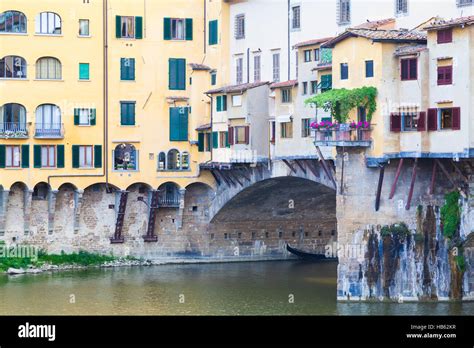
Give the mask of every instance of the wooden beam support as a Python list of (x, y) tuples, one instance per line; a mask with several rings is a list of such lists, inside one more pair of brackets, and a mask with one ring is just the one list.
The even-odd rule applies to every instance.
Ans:
[(399, 162), (394, 180), (393, 184), (392, 185), (389, 197), (389, 199), (392, 199), (394, 196), (396, 188), (397, 183), (400, 175), (404, 160), (402, 157)]
[(411, 202), (413, 194), (415, 181), (416, 180), (417, 168), (418, 158), (415, 158), (412, 172), (412, 176), (411, 180), (409, 193), (408, 198), (405, 209), (408, 210), (409, 210), (411, 206)]
[(383, 164), (380, 168), (379, 177), (376, 195), (375, 206), (375, 211), (379, 211), (380, 205), (381, 193), (383, 184), (385, 167)]
[(306, 176), (307, 172), (307, 171), (303, 164), (299, 161), (301, 160), (295, 160), (295, 162), (300, 169), (301, 169)]
[(282, 159), (282, 160), (290, 169), (293, 173), (297, 174), (297, 170), (293, 167), (289, 161), (285, 159)]
[(223, 177), (227, 178), (227, 179), (233, 186), (237, 186), (237, 185), (232, 178), (227, 172), (223, 170), (224, 171), (219, 171), (220, 174), (224, 176)]
[(307, 162), (307, 166), (312, 173), (313, 173), (315, 177), (319, 178), (320, 177), (320, 173), (318, 168), (313, 160), (308, 160)]
[(465, 183), (469, 183), (469, 181), (467, 177), (465, 176), (457, 165), (452, 159), (451, 162), (453, 166), (455, 169), (455, 170)]
[(433, 161), (433, 165), (432, 172), (431, 180), (429, 192), (430, 195), (433, 195), (434, 191), (434, 187), (436, 179), (436, 175), (437, 163), (436, 161)]
[(247, 176), (247, 172), (244, 169), (240, 168), (239, 167), (238, 172), (242, 177), (243, 177), (249, 182), (251, 182), (251, 180), (249, 176)]
[(316, 148), (320, 162), (327, 176), (331, 181), (333, 184), (335, 189), (337, 190), (337, 185), (335, 180), (334, 177), (330, 171), (331, 169), (328, 167), (323, 155), (318, 145)]
[(239, 179), (236, 173), (234, 173), (236, 172), (232, 170), (230, 171), (229, 172), (229, 176), (232, 176), (233, 180), (234, 178), (236, 182), (237, 181), (238, 184), (242, 187), (244, 186), (242, 182)]
[(459, 191), (463, 198), (467, 198), (467, 194), (457, 185), (456, 185), (455, 181), (449, 173), (445, 167), (439, 159), (435, 159), (435, 160), (437, 164), (448, 179), (454, 188), (455, 188)]
[(222, 177), (227, 186), (230, 187), (231, 185), (230, 181), (229, 181), (225, 175), (223, 175), (221, 171), (217, 170), (216, 169), (215, 173), (218, 173), (220, 177)]
[(216, 173), (214, 173), (214, 170), (210, 170), (210, 171), (216, 182), (219, 187), (221, 185), (221, 181), (219, 177), (218, 177)]

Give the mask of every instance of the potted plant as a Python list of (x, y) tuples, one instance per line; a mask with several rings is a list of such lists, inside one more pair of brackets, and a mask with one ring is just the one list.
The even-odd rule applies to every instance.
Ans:
[(335, 128), (336, 124), (330, 121), (322, 121), (320, 122), (313, 122), (311, 125), (312, 128), (316, 130), (316, 140), (322, 141), (331, 140), (332, 130)]

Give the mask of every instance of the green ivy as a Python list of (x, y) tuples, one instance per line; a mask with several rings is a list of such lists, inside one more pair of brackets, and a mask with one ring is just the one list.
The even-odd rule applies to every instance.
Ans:
[(381, 228), (381, 235), (382, 237), (391, 236), (397, 236), (401, 239), (403, 239), (407, 237), (410, 233), (410, 231), (407, 225), (403, 222), (399, 223), (390, 225), (386, 225)]
[(441, 208), (441, 220), (443, 224), (443, 233), (446, 238), (452, 239), (455, 235), (459, 227), (461, 219), (461, 209), (459, 203), (460, 194), (458, 191), (454, 191), (445, 195), (445, 204)]
[(455, 256), (455, 260), (458, 268), (460, 272), (464, 273), (466, 269), (466, 262), (464, 254), (461, 252), (459, 255)]
[(372, 116), (376, 110), (376, 103), (377, 89), (374, 87), (362, 87), (349, 90), (350, 89), (332, 89), (312, 97), (305, 100), (305, 104), (311, 104), (317, 107), (321, 107), (326, 111), (330, 111), (334, 119), (340, 123), (346, 123), (349, 118), (349, 114), (351, 110), (357, 107), (364, 107), (367, 112), (367, 121), (371, 121)]

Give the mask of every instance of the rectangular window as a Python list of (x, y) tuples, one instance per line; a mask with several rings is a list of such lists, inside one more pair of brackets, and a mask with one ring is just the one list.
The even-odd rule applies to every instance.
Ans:
[(79, 146), (79, 167), (82, 168), (92, 168), (93, 166), (93, 146)]
[(281, 102), (284, 103), (290, 103), (292, 101), (291, 94), (291, 89), (287, 88), (281, 90)]
[(218, 44), (218, 20), (213, 20), (209, 22), (209, 45), (214, 45)]
[(186, 60), (178, 58), (169, 58), (169, 90), (186, 90)]
[(310, 50), (305, 50), (304, 53), (304, 62), (310, 62), (313, 60), (311, 59), (312, 51)]
[(90, 67), (89, 63), (79, 63), (79, 79), (82, 80), (89, 80), (90, 78)]
[(441, 66), (443, 67), (438, 67), (437, 76), (437, 84), (440, 85), (451, 85), (452, 83), (452, 66)]
[(342, 25), (349, 24), (351, 21), (351, 11), (350, 0), (339, 0), (338, 3), (338, 24)]
[(458, 7), (465, 6), (473, 5), (474, 4), (474, 0), (456, 0), (457, 5)]
[(135, 125), (135, 102), (120, 102), (121, 108), (121, 125)]
[(254, 56), (254, 82), (260, 82), (261, 78), (261, 56), (257, 55), (258, 56)]
[(205, 151), (210, 152), (212, 147), (212, 137), (211, 139), (212, 134), (208, 132), (209, 133), (205, 133)]
[(227, 147), (228, 139), (228, 133), (226, 131), (222, 131), (220, 132), (219, 133), (219, 147), (222, 148), (223, 148)]
[(405, 131), (417, 131), (418, 129), (418, 120), (419, 118), (418, 113), (403, 113), (401, 114), (402, 120), (402, 130)]
[(452, 41), (452, 28), (447, 28), (449, 29), (445, 29), (439, 30), (437, 32), (437, 42), (438, 44), (451, 43)]
[(134, 81), (135, 79), (135, 59), (133, 58), (121, 58), (121, 80), (124, 81)]
[(52, 145), (42, 145), (41, 148), (41, 167), (44, 168), (55, 168), (56, 166), (56, 146)]
[(275, 121), (271, 121), (270, 124), (271, 129), (270, 130), (271, 134), (270, 132), (270, 141), (271, 143), (275, 143), (276, 129), (276, 123)]
[(241, 39), (245, 38), (245, 16), (244, 14), (240, 14), (235, 17), (234, 32), (235, 39)]
[(369, 78), (374, 76), (374, 65), (373, 60), (367, 60), (369, 61), (365, 61), (365, 63), (366, 77)]
[(321, 93), (323, 93), (327, 91), (332, 89), (332, 75), (322, 75), (321, 78), (321, 82), (320, 86), (321, 90)]
[(121, 37), (124, 38), (134, 38), (135, 36), (135, 18), (130, 16), (122, 16), (121, 19), (121, 26), (120, 24), (121, 32)]
[(398, 15), (403, 15), (408, 13), (408, 0), (395, 0), (395, 14)]
[(6, 156), (5, 168), (19, 168), (21, 164), (21, 157), (20, 146), (5, 146)]
[(439, 109), (439, 125), (440, 125), (439, 129), (452, 129), (453, 127), (453, 109), (451, 108), (442, 108), (444, 109)]
[(242, 106), (242, 96), (240, 95), (233, 95), (232, 98), (232, 106), (234, 107), (238, 107)]
[(90, 109), (79, 109), (79, 125), (90, 125), (91, 113), (92, 110)]
[(79, 22), (79, 36), (90, 36), (89, 25), (89, 20), (87, 19), (80, 19)]
[(243, 58), (237, 58), (236, 61), (236, 84), (242, 84), (243, 82)]
[(318, 82), (316, 81), (311, 81), (311, 94), (317, 94), (317, 90)]
[(185, 19), (181, 18), (174, 18), (172, 19), (171, 20), (171, 39), (174, 40), (185, 40), (185, 34), (186, 30), (185, 29), (186, 23)]
[(235, 144), (248, 144), (247, 137), (247, 127), (243, 126), (237, 126), (239, 127), (235, 127)]
[(217, 84), (217, 74), (216, 72), (212, 72), (210, 73), (211, 77), (211, 85), (213, 86)]
[(309, 137), (311, 133), (310, 123), (310, 119), (302, 119), (302, 138)]
[(285, 123), (281, 123), (281, 138), (292, 138), (293, 136), (293, 122), (283, 122)]
[(280, 80), (280, 53), (274, 53), (273, 56), (273, 82), (279, 82)]
[(223, 95), (221, 96), (217, 96), (216, 101), (216, 108), (217, 112), (227, 111), (227, 95)]
[(295, 54), (295, 66), (296, 70), (295, 73), (296, 79), (298, 78), (299, 70), (299, 58), (298, 51), (296, 51)]
[(409, 58), (405, 59), (401, 59), (401, 79), (402, 81), (411, 80), (416, 80), (417, 78), (417, 58)]
[(316, 49), (314, 49), (314, 59), (316, 62), (320, 61), (320, 49), (318, 48)]
[(292, 9), (292, 29), (300, 29), (301, 27), (301, 18), (300, 6), (293, 6)]
[(308, 90), (308, 84), (307, 82), (303, 82), (303, 89), (302, 94), (305, 95), (307, 94)]
[(188, 141), (188, 131), (189, 107), (170, 107), (170, 118), (169, 127), (170, 141)]
[(341, 63), (340, 66), (340, 72), (341, 80), (347, 80), (349, 76), (348, 63)]

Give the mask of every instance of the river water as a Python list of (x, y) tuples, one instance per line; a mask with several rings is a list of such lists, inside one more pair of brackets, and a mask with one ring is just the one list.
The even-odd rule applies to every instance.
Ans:
[(474, 315), (474, 303), (407, 303), (399, 304), (377, 303), (336, 303), (336, 263), (305, 263), (297, 261), (281, 261), (277, 262), (257, 262), (206, 264), (168, 265), (145, 267), (133, 267), (109, 269), (95, 269), (83, 271), (70, 271), (32, 275), (0, 276), (0, 315), (93, 315), (97, 314), (144, 315), (346, 315), (454, 315), (461, 314)]

